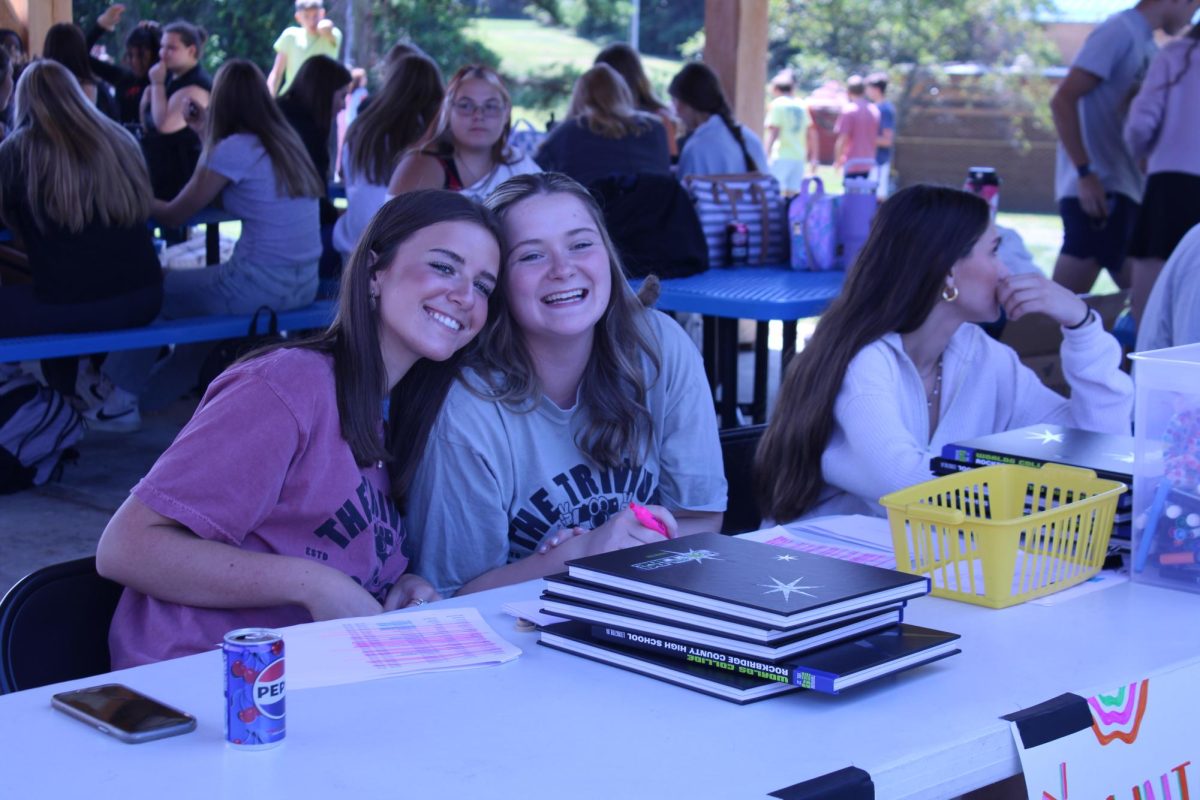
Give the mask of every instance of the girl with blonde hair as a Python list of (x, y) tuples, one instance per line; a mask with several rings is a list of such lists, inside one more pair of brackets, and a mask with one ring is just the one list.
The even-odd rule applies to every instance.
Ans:
[(667, 139), (668, 151), (673, 162), (678, 156), (677, 128), (678, 121), (669, 105), (658, 99), (653, 90), (638, 53), (630, 45), (623, 43), (614, 43), (602, 49), (595, 59), (594, 64), (607, 64), (619, 73), (633, 94), (634, 104), (639, 110), (655, 114), (663, 124)]
[(0, 287), (0, 337), (120, 328), (146, 324), (157, 315), (162, 299), (162, 276), (146, 222), (150, 209), (149, 177), (135, 141), (121, 126), (104, 116), (90, 102), (71, 73), (55, 61), (39, 60), (26, 67), (16, 88), (15, 128), (0, 145), (0, 213), (27, 253), (33, 284)]
[(669, 174), (670, 162), (666, 133), (656, 115), (636, 109), (633, 96), (624, 79), (611, 67), (605, 64), (597, 64), (582, 75), (574, 87), (567, 119), (552, 130), (539, 149), (536, 160), (544, 170), (564, 173), (585, 185), (610, 175), (631, 175), (641, 173)]
[(478, 200), (486, 198), (493, 189), (512, 176), (541, 171), (531, 158), (514, 154), (507, 144), (511, 126), (511, 102), (509, 94), (498, 74), (488, 66), (468, 65), (459, 69), (450, 80), (435, 127), (424, 140), (403, 157), (392, 176), (388, 191), (392, 196), (422, 188), (441, 188), (463, 192)]
[(672, 536), (721, 529), (727, 491), (714, 409), (698, 350), (675, 320), (646, 307), (630, 287), (595, 200), (582, 185), (559, 173), (516, 176), (499, 187), (486, 202), (500, 219), (507, 247), (493, 318), (464, 362), (468, 366), (449, 392), (414, 476), (408, 512), (417, 571), (444, 595), (481, 590), (562, 571), (564, 560), (663, 539), (634, 518), (629, 502), (651, 505)]
[[(250, 61), (231, 58), (217, 72), (207, 116), (203, 150), (194, 175), (171, 202), (153, 201), (154, 219), (167, 226), (181, 225), (219, 197), (223, 208), (242, 221), (242, 233), (228, 262), (202, 269), (168, 271), (165, 278), (163, 316), (172, 318), (214, 314), (250, 314), (265, 305), (280, 311), (309, 305), (317, 295), (320, 246), (318, 200), (326, 191), (303, 144), (268, 92), (261, 71)], [(140, 425), (137, 396), (147, 389), (156, 350), (115, 353), (104, 365), (104, 374), (116, 388), (107, 393), (104, 404), (88, 412), (94, 424), (113, 430), (131, 430)], [(208, 347), (177, 347), (173, 356), (176, 362), (169, 373), (179, 386), (159, 386), (159, 392), (170, 396), (191, 389)]]

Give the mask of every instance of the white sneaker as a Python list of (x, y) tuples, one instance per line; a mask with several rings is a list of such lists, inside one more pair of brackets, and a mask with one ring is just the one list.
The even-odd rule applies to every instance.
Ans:
[(105, 380), (110, 390), (100, 403), (84, 412), (86, 423), (90, 430), (128, 433), (140, 430), (142, 423), (137, 396), (122, 389)]

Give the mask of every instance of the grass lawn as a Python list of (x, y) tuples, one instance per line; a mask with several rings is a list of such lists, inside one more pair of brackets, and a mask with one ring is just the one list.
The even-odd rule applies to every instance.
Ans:
[[(591, 41), (577, 36), (566, 29), (544, 26), (532, 20), (476, 18), (467, 26), (466, 33), (496, 53), (501, 58), (500, 71), (507, 76), (520, 78), (548, 71), (555, 72), (566, 65), (582, 72), (590, 67), (601, 46)], [(665, 87), (684, 62), (643, 55), (643, 63), (660, 98), (666, 99)], [(514, 106), (514, 119), (524, 118), (543, 128), (552, 110), (558, 120), (563, 118), (569, 99), (565, 94), (554, 109), (531, 109)]]

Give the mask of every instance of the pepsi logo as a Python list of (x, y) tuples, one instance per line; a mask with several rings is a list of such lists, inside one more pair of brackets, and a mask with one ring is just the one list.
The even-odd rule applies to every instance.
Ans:
[(272, 719), (283, 719), (285, 710), (285, 690), (284, 659), (280, 658), (263, 669), (256, 678), (253, 685), (253, 692), (254, 704), (263, 715)]

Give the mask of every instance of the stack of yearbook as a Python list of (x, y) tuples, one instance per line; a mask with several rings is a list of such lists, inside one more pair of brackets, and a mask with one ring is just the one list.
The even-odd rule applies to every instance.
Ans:
[(1096, 472), (1097, 477), (1122, 483), (1130, 489), (1119, 497), (1114, 523), (1113, 538), (1124, 542), (1126, 549), (1130, 538), (1134, 451), (1133, 435), (1104, 434), (1056, 425), (1039, 424), (944, 445), (940, 456), (931, 459), (930, 468), (935, 475), (944, 475), (985, 466), (1012, 464), (1021, 466), (1040, 467), (1049, 462), (1090, 469)]
[(905, 602), (929, 592), (928, 578), (716, 534), (699, 534), (570, 561), (566, 573), (546, 577), (541, 609), (567, 620), (543, 627), (539, 643), (743, 704), (800, 688), (834, 693), (866, 681), (956, 654), (956, 635), (903, 623)]

